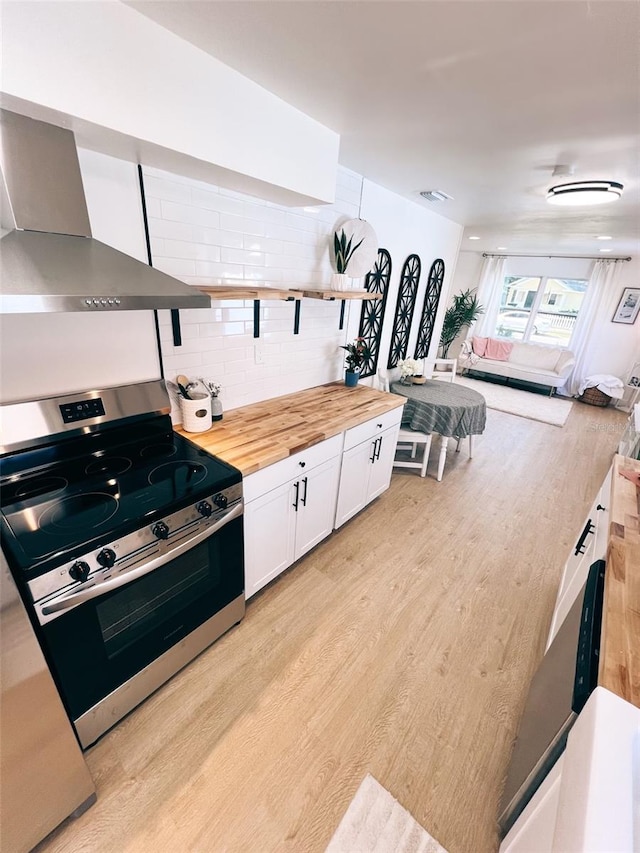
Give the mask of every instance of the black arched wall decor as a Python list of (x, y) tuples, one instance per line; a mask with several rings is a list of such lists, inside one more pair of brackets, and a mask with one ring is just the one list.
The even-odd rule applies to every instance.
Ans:
[(438, 305), (442, 290), (445, 267), (443, 259), (436, 259), (433, 263), (430, 270), (426, 289), (424, 303), (414, 358), (419, 359), (427, 357), (431, 342)]
[(377, 369), (382, 329), (388, 293), (388, 289), (392, 265), (390, 253), (385, 249), (379, 247), (377, 257), (372, 271), (367, 274), (365, 281), (365, 289), (370, 293), (382, 293), (382, 299), (363, 301), (358, 335), (364, 339), (370, 354), (359, 375), (363, 378), (375, 375)]
[(409, 337), (414, 310), (421, 269), (421, 262), (418, 254), (412, 254), (407, 257), (401, 273), (400, 284), (387, 367), (392, 368), (396, 366), (399, 360), (403, 360), (407, 354)]

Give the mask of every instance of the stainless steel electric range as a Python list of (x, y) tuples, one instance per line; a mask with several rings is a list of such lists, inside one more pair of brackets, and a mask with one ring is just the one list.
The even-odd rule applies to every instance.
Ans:
[(82, 745), (86, 747), (244, 616), (243, 513), (241, 472), (203, 451), (172, 430), (169, 399), (161, 380), (128, 386), (2, 406), (3, 433), (0, 462), (1, 546), (24, 598), (58, 688)]

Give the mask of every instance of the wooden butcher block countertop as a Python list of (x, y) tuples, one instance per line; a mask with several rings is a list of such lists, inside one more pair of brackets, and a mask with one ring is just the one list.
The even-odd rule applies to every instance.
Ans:
[(316, 387), (231, 410), (224, 413), (223, 420), (213, 424), (210, 430), (200, 433), (189, 433), (176, 426), (177, 431), (202, 448), (241, 470), (244, 475), (248, 475), (346, 430), (404, 405), (405, 398), (360, 385), (348, 389), (341, 381)]
[(598, 683), (636, 706), (640, 708), (640, 487), (619, 472), (626, 471), (640, 475), (640, 462), (616, 454), (614, 460), (611, 493), (609, 539), (606, 564), (604, 606), (600, 654)]

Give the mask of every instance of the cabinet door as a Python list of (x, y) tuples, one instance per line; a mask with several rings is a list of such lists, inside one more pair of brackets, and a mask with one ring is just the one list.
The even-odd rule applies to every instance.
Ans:
[(554, 849), (553, 841), (560, 796), (561, 778), (564, 755), (561, 755), (539, 787), (537, 791), (504, 839), (499, 849), (499, 853), (551, 853)]
[(311, 470), (298, 480), (299, 488), (298, 510), (296, 514), (295, 559), (299, 558), (332, 532), (337, 500), (340, 465), (340, 457), (338, 456)]
[(369, 479), (375, 447), (375, 438), (364, 442), (344, 452), (342, 458), (335, 526), (337, 528), (343, 524), (365, 506), (368, 501)]
[(390, 485), (399, 429), (397, 426), (385, 431), (378, 437), (375, 458), (370, 471), (369, 484), (367, 496), (367, 503), (381, 495)]
[(245, 594), (247, 599), (287, 568), (294, 560), (294, 545), (296, 514), (293, 507), (294, 497), (293, 483), (289, 482), (248, 503), (245, 507), (244, 519), (245, 543)]

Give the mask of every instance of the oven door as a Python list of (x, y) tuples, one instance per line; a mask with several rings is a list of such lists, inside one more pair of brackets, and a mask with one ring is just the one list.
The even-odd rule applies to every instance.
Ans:
[[(128, 683), (181, 641), (226, 608), (234, 621), (221, 627), (216, 623), (218, 636), (241, 619), (244, 612), (244, 580), (242, 515), (209, 530), (206, 538), (198, 535), (196, 544), (182, 543), (175, 556), (167, 553), (159, 566), (143, 566), (130, 573), (133, 578), (123, 575), (100, 586), (69, 596), (47, 609), (56, 612), (56, 618), (39, 627), (46, 654), (69, 714), (75, 722), (121, 686)], [(151, 679), (144, 677), (146, 693), (137, 694), (137, 701), (128, 701), (125, 713), (191, 659), (180, 652), (169, 665)], [(124, 715), (111, 710), (110, 726)], [(199, 646), (191, 658), (216, 638), (216, 634)], [(86, 746), (88, 737), (83, 737), (76, 724), (81, 742)]]

